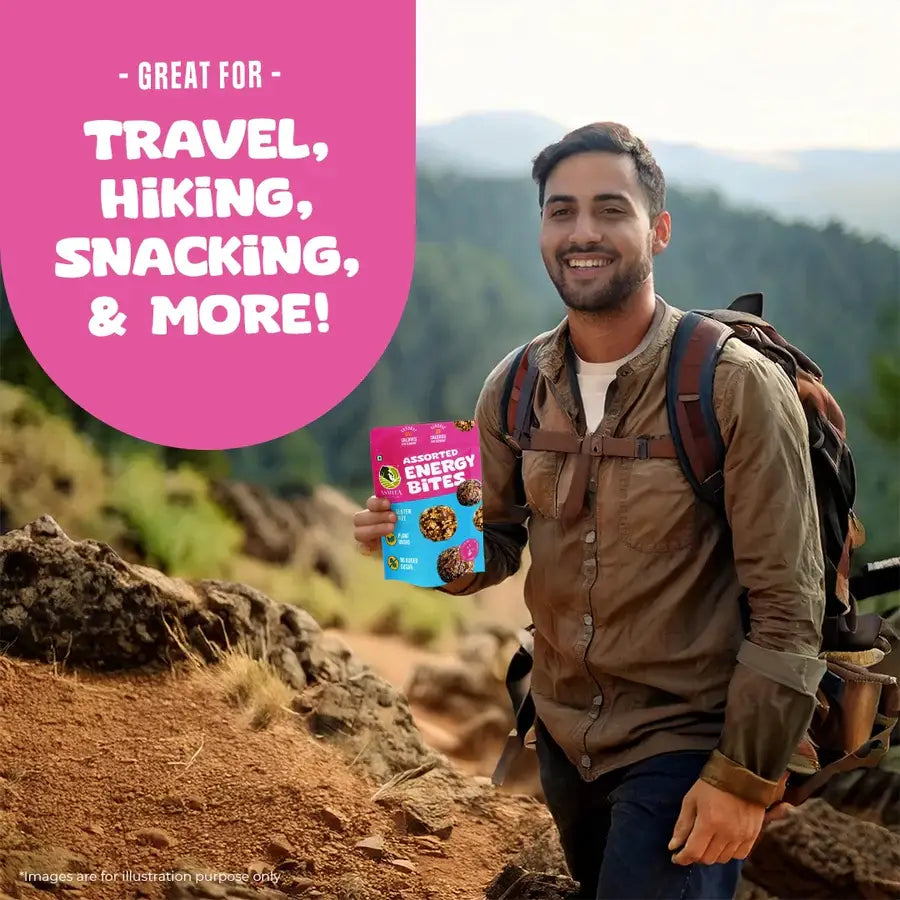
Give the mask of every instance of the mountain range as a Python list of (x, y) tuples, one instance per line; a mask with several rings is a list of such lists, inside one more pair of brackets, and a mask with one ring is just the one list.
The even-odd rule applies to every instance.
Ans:
[[(647, 142), (664, 172), (668, 183), (682, 188), (715, 190), (729, 203), (761, 209), (784, 222), (799, 221), (819, 225), (835, 220), (863, 236), (878, 236), (900, 246), (900, 149), (877, 151), (854, 149), (818, 149), (761, 154), (739, 154), (647, 138)], [(560, 138), (567, 130), (563, 125), (532, 113), (507, 111), (465, 115), (446, 122), (417, 127), (418, 165), (430, 170), (454, 170), (466, 174), (500, 176), (529, 176), (532, 158), (546, 145)]]

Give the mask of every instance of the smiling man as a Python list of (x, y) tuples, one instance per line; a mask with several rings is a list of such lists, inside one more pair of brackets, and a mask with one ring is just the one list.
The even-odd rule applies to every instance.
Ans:
[[(528, 350), (537, 367), (532, 424), (555, 439), (545, 449), (513, 447), (500, 413), (514, 351), (486, 379), (476, 410), (482, 453), (486, 572), (458, 579), (441, 590), (467, 594), (497, 583), (517, 571), (526, 542), (532, 556), (524, 596), (535, 626), (531, 685), (541, 782), (573, 875), (586, 898), (728, 898), (735, 892), (740, 865), (759, 833), (767, 808), (778, 799), (785, 767), (810, 722), (823, 665), (817, 658), (825, 598), (818, 520), (804, 414), (795, 389), (774, 365), (740, 341), (727, 341), (715, 370), (714, 405), (724, 444), (724, 516), (695, 496), (671, 451), (666, 404), (666, 366), (674, 330), (682, 314), (654, 292), (653, 258), (667, 247), (672, 232), (663, 176), (647, 147), (620, 124), (600, 123), (577, 130), (544, 150), (533, 163), (541, 214), (540, 250), (549, 276), (567, 309), (559, 327), (534, 339)], [(355, 538), (374, 550), (395, 525), (387, 502), (372, 498), (355, 519)], [(746, 629), (741, 613), (744, 588), (750, 616)], [(527, 507), (519, 505), (520, 476)]]

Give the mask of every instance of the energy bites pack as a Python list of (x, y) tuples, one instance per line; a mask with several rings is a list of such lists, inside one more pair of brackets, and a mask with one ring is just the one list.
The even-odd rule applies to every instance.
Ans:
[(482, 490), (478, 428), (472, 419), (378, 428), (371, 430), (370, 441), (375, 496), (388, 498), (398, 518), (394, 533), (382, 539), (385, 579), (403, 581), (422, 587), (436, 587), (467, 574), (484, 571)]

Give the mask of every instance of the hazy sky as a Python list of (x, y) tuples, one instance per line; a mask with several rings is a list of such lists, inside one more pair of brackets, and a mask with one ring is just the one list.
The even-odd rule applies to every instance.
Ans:
[(647, 139), (681, 141), (724, 149), (753, 151), (818, 147), (900, 148), (900, 0), (549, 0), (417, 0), (418, 38), (417, 112), (419, 124), (445, 120), (464, 113), (493, 110), (528, 110), (572, 127), (598, 120), (619, 120)]

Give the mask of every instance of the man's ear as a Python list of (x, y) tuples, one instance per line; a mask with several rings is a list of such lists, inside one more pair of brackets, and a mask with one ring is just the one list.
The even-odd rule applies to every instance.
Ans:
[(656, 218), (652, 227), (652, 250), (654, 256), (666, 249), (671, 238), (671, 215), (666, 211), (662, 211)]

